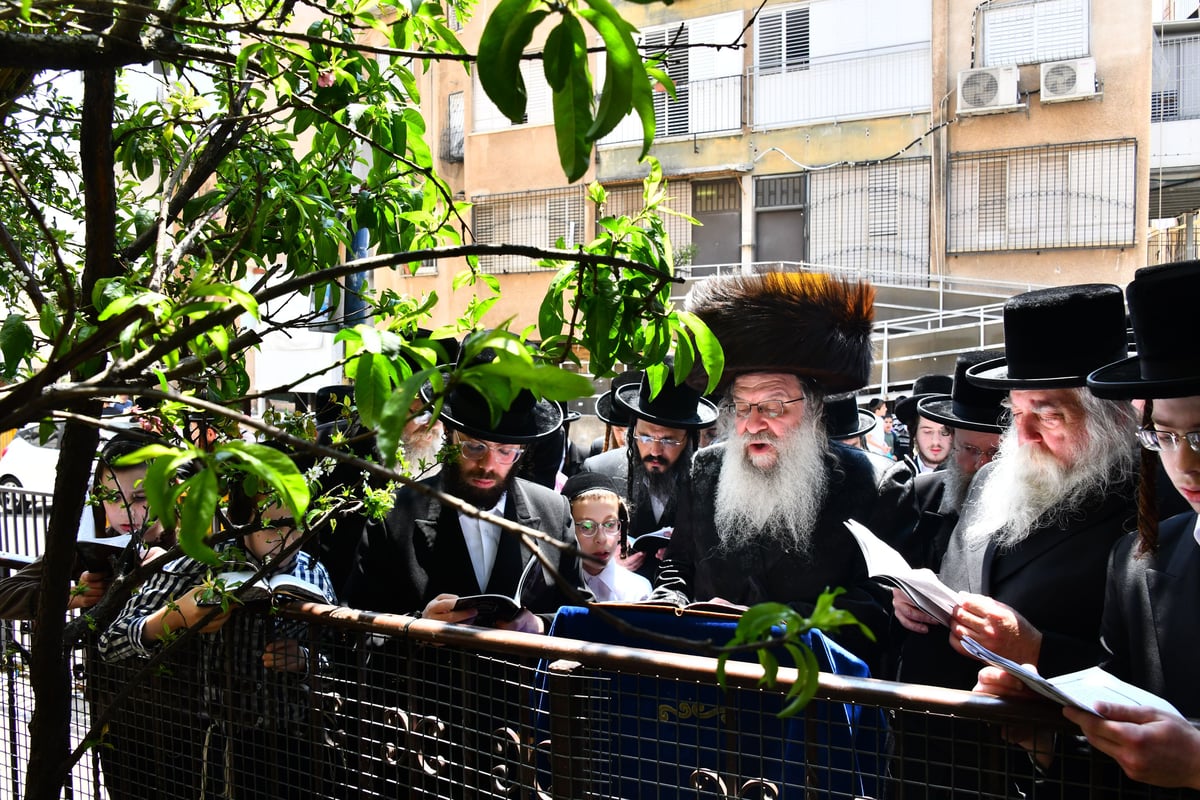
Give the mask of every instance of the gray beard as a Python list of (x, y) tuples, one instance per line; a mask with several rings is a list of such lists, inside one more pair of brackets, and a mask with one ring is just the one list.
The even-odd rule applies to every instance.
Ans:
[(828, 480), (825, 457), (830, 447), (818, 415), (806, 415), (799, 426), (775, 442), (778, 449), (778, 459), (770, 469), (761, 469), (753, 465), (745, 455), (745, 444), (757, 437), (741, 437), (732, 431), (724, 446), (725, 452), (715, 499), (715, 522), (721, 551), (730, 552), (752, 543), (782, 547), (786, 551), (807, 555), (810, 550), (814, 526), (825, 502)]
[(946, 509), (961, 510), (972, 481), (973, 475), (966, 475), (956, 459), (951, 455), (942, 471), (944, 488), (941, 506)]
[(1090, 426), (1087, 442), (1078, 448), (1070, 464), (1065, 466), (1046, 453), (1018, 444), (1015, 431), (1007, 431), (1002, 439), (995, 465), (978, 493), (975, 512), (964, 532), (967, 543), (974, 547), (993, 543), (1001, 549), (1012, 549), (1038, 529), (1064, 526), (1084, 515), (1089, 507), (1095, 504), (1111, 486), (1133, 471), (1136, 457), (1129, 432), (1119, 427), (1108, 430), (1097, 430), (1100, 426)]

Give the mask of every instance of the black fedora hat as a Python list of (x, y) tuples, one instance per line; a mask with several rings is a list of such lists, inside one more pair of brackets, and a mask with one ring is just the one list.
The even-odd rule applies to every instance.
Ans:
[(991, 359), (986, 351), (971, 351), (958, 356), (951, 392), (947, 395), (936, 395), (922, 398), (917, 406), (917, 413), (921, 416), (949, 427), (985, 433), (1002, 433), (1008, 412), (1002, 404), (1008, 394), (1003, 390), (980, 387), (967, 380), (966, 373), (972, 367)]
[(895, 415), (908, 427), (913, 427), (918, 411), (918, 405), (921, 400), (930, 397), (951, 394), (953, 381), (952, 376), (941, 374), (927, 374), (918, 377), (914, 382), (912, 389), (913, 394), (898, 401), (895, 406)]
[[(539, 400), (527, 389), (519, 390), (506, 410), (501, 411), (498, 419), (493, 421), (492, 403), (475, 387), (464, 383), (457, 383), (445, 396), (440, 416), (446, 426), (470, 437), (492, 442), (510, 444), (528, 444), (553, 434), (561, 427), (564, 419), (563, 411), (557, 403), (549, 400)], [(490, 348), (485, 348), (472, 358), (471, 364), (486, 364), (496, 359), (496, 352)], [(428, 403), (433, 401), (433, 388), (429, 381), (421, 387), (421, 396)], [(465, 348), (458, 353), (460, 363)], [(443, 379), (448, 380), (450, 375), (444, 372)]]
[(1109, 399), (1140, 399), (1173, 398), (1200, 395), (1200, 363), (1192, 349), (1200, 334), (1200, 320), (1195, 311), (1195, 300), (1200, 294), (1200, 260), (1140, 268), (1126, 291), (1137, 347), (1137, 355), (1097, 369), (1088, 376), (1087, 385), (1096, 396)]
[(649, 378), (644, 374), (637, 386), (627, 385), (615, 390), (616, 405), (623, 405), (632, 416), (663, 427), (682, 429), (700, 429), (712, 425), (718, 417), (718, 410), (712, 402), (704, 398), (698, 390), (686, 383), (676, 385), (674, 373), (674, 358), (669, 356), (663, 361), (667, 368), (666, 378), (658, 394), (651, 400)]
[(609, 390), (600, 395), (596, 402), (595, 412), (597, 417), (607, 424), (616, 427), (627, 428), (631, 421), (628, 410), (614, 401), (614, 392), (623, 386), (640, 383), (643, 373), (636, 370), (630, 370), (616, 376), (611, 380)]
[(970, 367), (967, 378), (978, 386), (1007, 390), (1084, 387), (1087, 375), (1097, 368), (1123, 358), (1127, 354), (1124, 303), (1120, 288), (1111, 284), (1084, 284), (1031, 291), (1010, 298), (1004, 305), (1005, 356)]
[(855, 393), (850, 392), (826, 397), (824, 401), (824, 418), (827, 438), (838, 440), (844, 440), (864, 436), (874, 428), (878, 420), (875, 414), (858, 406)]

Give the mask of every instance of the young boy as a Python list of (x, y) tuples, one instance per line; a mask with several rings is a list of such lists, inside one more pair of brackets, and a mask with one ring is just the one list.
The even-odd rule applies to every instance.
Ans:
[[(163, 538), (162, 526), (156, 522), (148, 525), (145, 494), (141, 484), (146, 472), (146, 464), (118, 467), (113, 465), (117, 460), (149, 444), (161, 441), (155, 438), (135, 433), (121, 433), (109, 440), (100, 451), (91, 494), (100, 500), (95, 509), (96, 530), (107, 530), (106, 536), (130, 535), (139, 543), (139, 555), (149, 559), (164, 551), (154, 548), (171, 546)], [(32, 619), (36, 617), (43, 573), (43, 561), (39, 558), (12, 575), (0, 580), (0, 619)], [(75, 565), (78, 576), (75, 586), (70, 589), (68, 609), (91, 608), (102, 598), (108, 586), (111, 570), (94, 568), (90, 571), (84, 563)]]
[[(213, 608), (214, 590), (208, 579), (210, 566), (182, 557), (148, 580), (99, 639), (100, 654), (109, 663), (135, 658), (148, 658), (179, 631), (202, 623), (199, 662), (200, 717), (195, 724), (205, 726), (202, 761), (208, 766), (201, 779), (231, 782), (230, 793), (238, 798), (310, 797), (315, 785), (310, 763), (313, 747), (324, 739), (309, 723), (306, 681), (316, 673), (321, 659), (306, 649), (307, 625), (298, 621), (278, 620), (268, 613), (242, 613), (236, 601), (206, 620)], [(256, 522), (239, 539), (244, 552), (237, 551), (235, 542), (219, 543), (215, 549), (242, 571), (270, 565), (269, 574), (289, 574), (316, 586), (330, 604), (337, 602), (331, 580), (322, 565), (302, 550), (284, 554), (297, 532), (286, 508), (269, 505), (254, 509)], [(269, 750), (287, 751), (287, 759), (271, 758), (284, 766), (267, 774), (258, 774)]]
[(623, 501), (613, 480), (602, 473), (585, 472), (576, 474), (567, 480), (561, 491), (570, 503), (577, 538), (580, 548), (587, 557), (580, 560), (583, 580), (598, 602), (609, 601), (635, 602), (645, 599), (650, 593), (652, 587), (647, 579), (619, 565), (614, 557), (625, 546), (628, 515)]

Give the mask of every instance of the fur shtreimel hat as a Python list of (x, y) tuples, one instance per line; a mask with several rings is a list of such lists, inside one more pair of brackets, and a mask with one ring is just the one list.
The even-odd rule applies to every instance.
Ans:
[[(823, 273), (770, 272), (758, 275), (711, 279), (697, 285), (689, 294), (685, 308), (699, 316), (715, 334), (725, 353), (725, 367), (721, 383), (726, 387), (737, 375), (755, 372), (786, 372), (813, 383), (825, 394), (853, 391), (867, 384), (873, 362), (871, 342), (874, 290), (867, 281), (848, 282)], [(708, 378), (698, 360), (688, 383), (703, 384)]]

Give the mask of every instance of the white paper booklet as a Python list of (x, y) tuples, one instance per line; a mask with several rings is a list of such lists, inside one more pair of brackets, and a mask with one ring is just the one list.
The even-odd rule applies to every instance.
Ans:
[(927, 568), (913, 569), (899, 552), (878, 537), (862, 524), (854, 520), (847, 520), (845, 524), (858, 543), (863, 553), (869, 575), (902, 590), (916, 606), (943, 625), (948, 625), (952, 610), (958, 603), (958, 594), (942, 583), (935, 573)]
[(1007, 671), (1035, 692), (1062, 705), (1078, 708), (1097, 715), (1096, 703), (1100, 701), (1129, 706), (1148, 706), (1182, 718), (1181, 713), (1165, 700), (1141, 688), (1126, 682), (1097, 666), (1047, 679), (1031, 669), (996, 654), (969, 637), (963, 637), (962, 642), (965, 650), (981, 660)]

